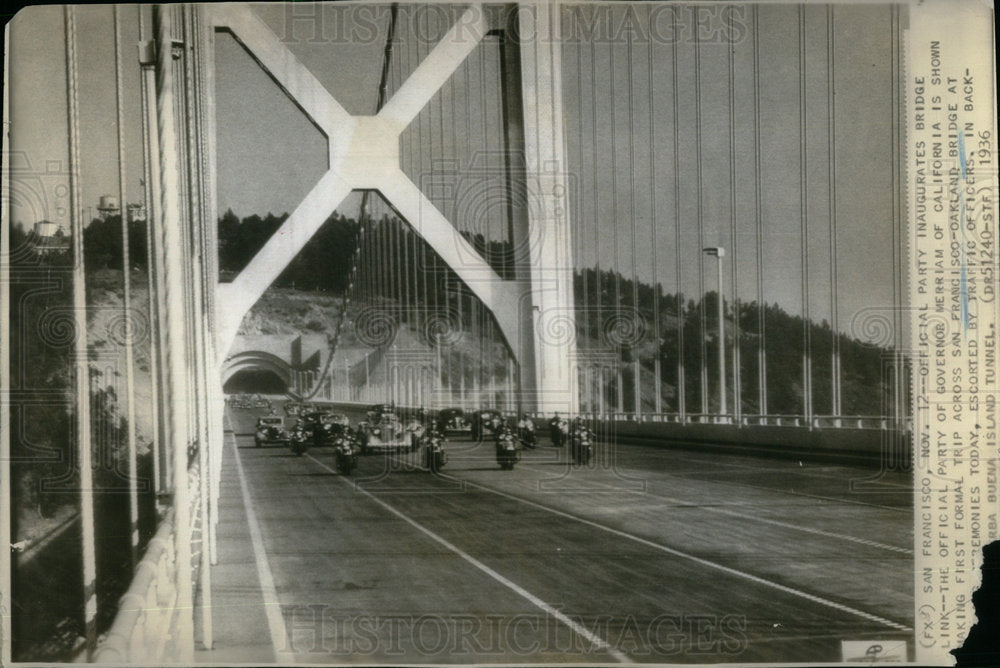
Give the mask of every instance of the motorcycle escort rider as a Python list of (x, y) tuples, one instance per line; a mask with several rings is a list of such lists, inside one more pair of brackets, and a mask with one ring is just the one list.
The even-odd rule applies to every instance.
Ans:
[(517, 424), (517, 428), (518, 438), (524, 446), (532, 449), (536, 447), (535, 428), (534, 423), (527, 415), (522, 413)]
[(498, 428), (495, 432), (495, 444), (497, 460), (503, 470), (511, 470), (514, 466), (515, 462), (519, 459), (516, 442), (512, 428), (504, 422)]
[[(592, 431), (582, 416), (577, 416), (573, 421), (570, 427), (568, 436), (574, 459), (579, 460), (584, 457), (588, 460), (592, 452), (594, 437)], [(588, 445), (587, 452), (583, 452), (585, 442)]]
[(447, 460), (446, 454), (443, 448), (444, 435), (433, 426), (425, 430), (420, 440), (424, 444), (425, 452), (425, 464), (428, 469), (433, 472), (439, 471), (444, 465)]
[(415, 452), (418, 448), (420, 442), (427, 432), (427, 430), (423, 422), (418, 416), (419, 414), (412, 417), (405, 427), (405, 431), (410, 434), (411, 451)]
[(566, 420), (560, 417), (559, 413), (555, 412), (554, 417), (549, 420), (549, 431), (552, 444), (557, 447), (563, 447), (567, 431), (568, 425)]

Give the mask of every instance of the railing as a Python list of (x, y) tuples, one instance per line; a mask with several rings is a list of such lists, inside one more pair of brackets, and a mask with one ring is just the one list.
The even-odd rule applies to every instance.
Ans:
[[(743, 415), (738, 419), (733, 415), (689, 413), (682, 416), (676, 413), (654, 413), (638, 414), (621, 412), (598, 415), (585, 414), (586, 418), (605, 422), (664, 423), (685, 425), (694, 424), (712, 424), (745, 427), (765, 426), (774, 427), (792, 427), (822, 429), (870, 429), (887, 431), (894, 428), (894, 419), (888, 416), (814, 416), (810, 418), (799, 415)], [(552, 417), (553, 413), (529, 412), (530, 418), (538, 420), (546, 420)], [(911, 421), (907, 419), (902, 421), (903, 431), (909, 431), (912, 426)], [(563, 415), (569, 417), (569, 412)]]
[[(583, 414), (588, 419), (596, 419), (599, 423), (608, 421), (643, 423), (694, 424), (713, 424), (746, 427), (766, 426), (773, 427), (791, 427), (821, 429), (859, 429), (888, 431), (896, 427), (892, 416), (872, 416), (856, 415), (826, 416), (820, 415), (809, 418), (801, 415), (781, 414), (760, 415), (756, 414), (743, 415), (738, 419), (733, 415), (689, 413), (682, 416), (676, 413), (649, 413), (639, 414), (623, 412), (612, 412), (601, 415)], [(349, 401), (316, 401), (308, 403), (364, 407), (377, 402)], [(526, 411), (526, 415), (535, 420), (549, 420), (555, 413)], [(415, 412), (419, 407), (396, 404), (396, 409), (401, 412)], [(903, 431), (911, 431), (913, 420), (906, 418), (901, 423)], [(508, 418), (516, 418), (517, 412), (509, 410), (499, 410)], [(431, 409), (427, 414), (432, 415), (438, 411)], [(570, 413), (564, 412), (563, 417), (572, 417)]]
[[(159, 528), (147, 547), (144, 555), (137, 566), (130, 586), (119, 602), (118, 611), (111, 628), (100, 642), (94, 658), (97, 663), (133, 663), (143, 665), (179, 662), (185, 654), (185, 648), (180, 647), (176, 630), (181, 614), (192, 613), (178, 608), (177, 572), (175, 538), (174, 508), (170, 507), (161, 519)], [(198, 488), (200, 483), (198, 462), (195, 456), (193, 465), (189, 467), (188, 476), (192, 543), (200, 543), (202, 534), (200, 521)], [(200, 550), (193, 549), (191, 569), (194, 573), (200, 564)]]
[(164, 661), (164, 657), (174, 653), (167, 650), (166, 644), (177, 617), (176, 563), (174, 544), (173, 508), (166, 513), (157, 532), (149, 543), (145, 554), (138, 565), (129, 589), (120, 600), (118, 613), (110, 630), (95, 654), (95, 661), (103, 663), (152, 663)]

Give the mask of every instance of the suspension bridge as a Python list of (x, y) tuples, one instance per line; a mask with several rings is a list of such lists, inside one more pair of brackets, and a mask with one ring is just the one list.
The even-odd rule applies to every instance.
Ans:
[[(72, 335), (61, 341), (71, 370), (68, 474), (77, 512), (49, 542), (74, 558), (52, 574), (54, 592), (41, 597), (29, 574), (41, 572), (43, 544), (8, 557), (14, 585), (4, 613), (5, 662), (74, 658), (104, 663), (683, 661), (837, 661), (844, 641), (892, 642), (912, 653), (913, 607), (908, 368), (903, 317), (902, 46), (906, 10), (893, 6), (783, 6), (575, 5), (544, 2), (512, 5), (148, 5), (90, 10), (68, 6), (50, 17), (62, 37), (66, 139)], [(432, 475), (415, 452), (363, 457), (353, 477), (337, 475), (329, 449), (254, 448), (255, 419), (304, 402), (363, 421), (368, 404), (390, 404), (404, 416), (494, 408), (512, 422), (530, 415), (542, 435), (511, 473), (495, 467), (492, 444), (452, 435), (447, 468)], [(113, 49), (115, 175), (122, 211), (138, 191), (146, 209), (142, 257), (130, 257), (130, 220), (122, 214), (121, 344), (97, 350), (83, 195), (95, 169), (81, 147), (98, 128), (82, 27), (103, 26)], [(289, 336), (249, 331), (256, 304), (337, 223), (336, 261), (310, 264), (317, 281), (335, 274), (319, 324)], [(244, 222), (224, 234), (219, 217), (235, 191), (249, 198), (273, 187), (290, 211), (244, 258), (230, 261), (225, 248), (248, 229)], [(587, 466), (574, 465), (541, 427), (556, 415), (584, 417), (597, 435), (597, 457)], [(232, 121), (258, 104), (296, 117), (300, 134)], [(225, 389), (264, 375), (279, 384), (265, 403), (234, 406)], [(107, 394), (94, 394), (95, 365), (107, 358), (119, 430), (96, 427)], [(226, 151), (285, 146), (294, 153), (288, 165), (254, 165)], [(46, 605), (71, 607), (59, 631), (26, 621)], [(110, 465), (120, 482), (112, 504), (94, 472)], [(112, 533), (125, 548), (122, 564), (100, 556)], [(270, 91), (232, 87), (247, 71), (267, 82)], [(13, 410), (26, 423), (33, 410), (14, 393)], [(128, 512), (115, 532), (104, 516)], [(853, 133), (859, 115), (881, 120)], [(57, 634), (69, 635), (68, 646), (50, 649)]]

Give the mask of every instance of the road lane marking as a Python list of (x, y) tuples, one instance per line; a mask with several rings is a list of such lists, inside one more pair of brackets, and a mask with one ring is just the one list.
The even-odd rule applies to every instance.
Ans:
[(244, 505), (260, 583), (264, 602), (264, 608), (277, 663), (290, 663), (294, 661), (294, 655), (287, 650), (287, 634), (271, 570), (268, 561), (260, 527), (251, 498), (236, 439), (232, 438), (232, 446)]
[[(560, 621), (578, 635), (606, 652), (620, 662), (627, 663), (631, 661), (625, 654), (614, 648), (606, 641), (571, 619), (547, 603), (462, 550), (444, 538), (433, 532), (366, 490), (352, 483), (343, 476), (336, 476), (341, 482), (350, 486), (427, 536), (454, 553), (481, 571), (527, 600), (547, 614)], [(307, 457), (330, 473), (338, 473), (334, 469), (307, 453)]]
[[(668, 547), (626, 532), (606, 526), (576, 515), (549, 507), (472, 481), (464, 480), (465, 483), (469, 485), (554, 514), (574, 520), (675, 556), (772, 588), (815, 603), (860, 617), (903, 632), (911, 632), (913, 629), (897, 622), (784, 585)], [(459, 481), (463, 480), (444, 473), (438, 474)]]
[[(670, 497), (647, 491), (626, 490), (619, 490), (630, 494), (659, 499), (680, 506), (690, 507), (725, 515), (741, 518), (799, 531), (852, 542), (889, 551), (908, 555), (912, 555), (912, 549), (898, 547), (863, 538), (793, 524), (781, 521), (733, 511), (719, 506), (704, 505)], [(617, 489), (612, 486), (596, 480), (589, 480), (586, 482), (610, 489)], [(521, 465), (526, 469), (543, 473), (548, 472), (526, 465)]]

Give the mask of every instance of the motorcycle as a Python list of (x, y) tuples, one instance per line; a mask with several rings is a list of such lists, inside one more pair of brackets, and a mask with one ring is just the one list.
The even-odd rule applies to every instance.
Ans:
[(357, 467), (358, 463), (357, 453), (353, 439), (344, 433), (335, 440), (335, 464), (338, 471), (343, 475), (350, 476), (353, 470)]
[(517, 435), (518, 439), (525, 447), (533, 449), (536, 447), (536, 437), (534, 425), (529, 419), (518, 423)]
[(414, 420), (409, 423), (405, 429), (405, 431), (409, 432), (410, 444), (410, 448), (412, 452), (416, 452), (429, 434), (428, 430), (424, 426), (421, 422)]
[(571, 443), (572, 456), (576, 464), (581, 465), (585, 465), (589, 463), (593, 456), (593, 438), (589, 429), (585, 427), (574, 432)]
[(560, 418), (550, 421), (550, 437), (554, 446), (558, 447), (562, 447), (566, 442), (569, 430), (568, 421)]
[(293, 453), (300, 456), (308, 450), (308, 444), (311, 439), (310, 435), (301, 424), (295, 427), (290, 435), (289, 441), (291, 449)]
[(519, 457), (519, 452), (517, 449), (513, 433), (508, 428), (497, 434), (496, 447), (496, 453), (497, 461), (502, 470), (512, 470)]
[(432, 472), (436, 472), (443, 468), (447, 460), (447, 456), (443, 447), (443, 438), (437, 431), (430, 431), (424, 435), (422, 439), (425, 449), (425, 466)]

